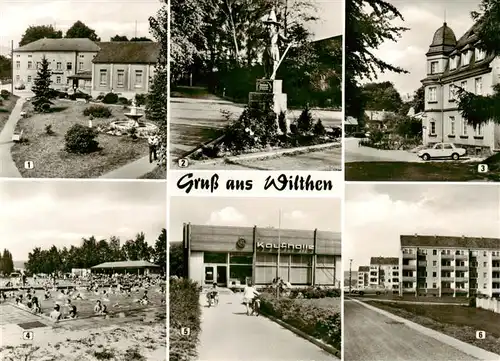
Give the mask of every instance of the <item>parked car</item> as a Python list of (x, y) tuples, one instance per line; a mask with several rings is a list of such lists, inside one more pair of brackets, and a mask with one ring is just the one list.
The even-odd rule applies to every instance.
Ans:
[(374, 287), (370, 287), (364, 288), (359, 290), (358, 294), (361, 296), (366, 295), (378, 295), (386, 293), (388, 291), (382, 286), (372, 286)]
[(15, 85), (14, 89), (19, 90), (23, 90), (25, 89), (25, 85), (21, 83), (19, 83)]
[(452, 143), (436, 143), (433, 147), (429, 148), (422, 149), (417, 152), (417, 155), (421, 158), (426, 161), (430, 160), (432, 158), (450, 158), (454, 160), (458, 160), (462, 156), (466, 155), (466, 149), (457, 147)]

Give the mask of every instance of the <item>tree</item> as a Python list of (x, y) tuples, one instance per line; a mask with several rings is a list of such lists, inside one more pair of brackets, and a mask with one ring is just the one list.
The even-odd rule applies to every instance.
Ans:
[(408, 73), (404, 69), (390, 64), (374, 55), (373, 51), (377, 49), (386, 41), (396, 41), (407, 28), (393, 25), (392, 21), (397, 19), (404, 20), (401, 14), (395, 6), (383, 0), (347, 0), (346, 4), (345, 53), (346, 58), (345, 65), (345, 112), (346, 116), (352, 116), (362, 122), (366, 103), (358, 80), (363, 79), (374, 80), (377, 76), (377, 72), (391, 71), (398, 73)]
[(62, 31), (58, 31), (51, 25), (42, 25), (38, 26), (29, 26), (25, 31), (18, 46), (22, 46), (43, 38), (62, 38)]
[(96, 42), (100, 41), (100, 39), (97, 35), (94, 30), (90, 28), (82, 22), (80, 21), (76, 21), (67, 31), (65, 37), (66, 38), (87, 38), (91, 40)]
[(125, 41), (125, 42), (129, 41), (127, 37), (128, 36), (124, 36), (116, 35), (109, 40), (111, 41), (118, 41), (122, 42)]
[(155, 243), (153, 254), (154, 263), (162, 267), (162, 271), (166, 273), (167, 265), (167, 235), (166, 230), (167, 229), (163, 228)]
[[(488, 54), (495, 57), (500, 56), (500, 0), (482, 0), (479, 6), (479, 11), (475, 11), (471, 13), (472, 17), (475, 22), (473, 30), (479, 41), (477, 46)], [(486, 96), (481, 95), (477, 95), (460, 88), (457, 93), (459, 102), (458, 107), (464, 119), (475, 128), (479, 125), (492, 121), (496, 123), (500, 123), (500, 85), (493, 86), (494, 93)]]
[(185, 277), (185, 271), (186, 267), (184, 259), (184, 251), (182, 243), (176, 242), (178, 243), (169, 243), (169, 275), (172, 276)]
[(143, 42), (152, 42), (152, 40), (146, 37), (134, 37), (130, 39), (130, 41)]
[(12, 59), (8, 57), (1, 55), (0, 56), (0, 79), (8, 78), (12, 79), (11, 70), (12, 72)]
[(51, 72), (49, 69), (49, 63), (45, 56), (41, 60), (40, 66), (37, 72), (37, 76), (34, 81), (34, 85), (33, 85), (31, 90), (35, 95), (32, 101), (35, 111), (41, 112), (46, 111), (50, 108), (51, 103), (50, 99), (54, 98), (54, 94), (51, 90), (50, 85), (52, 83), (51, 78)]
[(425, 86), (421, 86), (415, 91), (413, 99), (411, 103), (411, 105), (414, 109), (415, 114), (419, 113), (424, 111), (425, 107)]
[(402, 106), (403, 102), (399, 93), (395, 88), (393, 83), (389, 82), (383, 82), (381, 83), (368, 83), (363, 85), (362, 90), (362, 94), (366, 101), (366, 109), (380, 111), (384, 110), (394, 112), (398, 111)]
[(1, 267), (0, 272), (4, 274), (8, 275), (14, 271), (14, 266), (12, 256), (12, 254), (6, 249), (5, 248), (1, 257)]

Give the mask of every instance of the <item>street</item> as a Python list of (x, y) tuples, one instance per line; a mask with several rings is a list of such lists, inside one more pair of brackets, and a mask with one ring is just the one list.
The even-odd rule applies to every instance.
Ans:
[(345, 162), (377, 162), (381, 161), (394, 162), (423, 162), (416, 154), (408, 151), (400, 150), (381, 150), (369, 147), (359, 146), (359, 141), (362, 139), (354, 138), (344, 138), (345, 156)]
[(351, 361), (448, 361), (470, 361), (477, 359), (429, 336), (423, 334), (370, 309), (351, 300), (344, 299), (344, 361)]
[(211, 308), (206, 307), (206, 295), (202, 293), (200, 300), (202, 311), (201, 333), (198, 354), (198, 361), (289, 361), (293, 360), (310, 361), (327, 361), (335, 360), (335, 357), (306, 340), (266, 318), (262, 316), (246, 316), (245, 307), (241, 304), (242, 294), (231, 294), (220, 294), (219, 305)]

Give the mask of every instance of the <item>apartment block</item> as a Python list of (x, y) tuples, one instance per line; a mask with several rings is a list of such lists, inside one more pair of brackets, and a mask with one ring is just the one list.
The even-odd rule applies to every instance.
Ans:
[(493, 238), (433, 236), (415, 234), (415, 235), (400, 235), (401, 252), (399, 259), (399, 265), (402, 272), (400, 294), (407, 293), (413, 293), (417, 295), (452, 296), (472, 296), (481, 294), (491, 297), (500, 297), (500, 239)]
[(382, 287), (388, 290), (398, 291), (400, 282), (400, 272), (399, 259), (396, 257), (372, 257), (370, 261), (370, 269), (369, 282), (370, 286), (375, 287), (375, 286)]
[(358, 269), (358, 277), (357, 288), (359, 289), (363, 289), (368, 287), (369, 285), (368, 278), (369, 280), (370, 267), (368, 266), (360, 266)]

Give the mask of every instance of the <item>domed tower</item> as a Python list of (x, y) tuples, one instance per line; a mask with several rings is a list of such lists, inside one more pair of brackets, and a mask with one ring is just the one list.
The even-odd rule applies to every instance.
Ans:
[(427, 75), (441, 74), (445, 71), (448, 64), (448, 58), (451, 52), (455, 49), (457, 42), (455, 35), (452, 29), (445, 22), (435, 33), (432, 42), (426, 55), (427, 57)]

